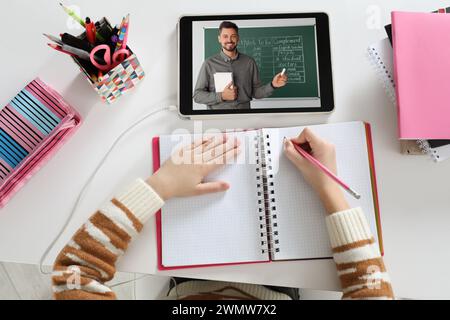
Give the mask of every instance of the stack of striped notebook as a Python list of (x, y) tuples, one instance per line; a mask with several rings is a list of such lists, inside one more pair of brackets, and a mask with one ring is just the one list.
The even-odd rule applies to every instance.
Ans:
[(57, 150), (81, 123), (81, 117), (75, 110), (64, 101), (60, 95), (39, 79), (36, 79), (30, 83), (5, 106), (0, 111), (0, 207), (3, 207), (6, 203), (26, 182)]

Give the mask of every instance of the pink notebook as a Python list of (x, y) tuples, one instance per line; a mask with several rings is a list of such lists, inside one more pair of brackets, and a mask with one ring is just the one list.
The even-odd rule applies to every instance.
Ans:
[(398, 103), (399, 139), (450, 139), (450, 15), (444, 14), (422, 13), (392, 12), (394, 59), (394, 64), (396, 83), (396, 91)]

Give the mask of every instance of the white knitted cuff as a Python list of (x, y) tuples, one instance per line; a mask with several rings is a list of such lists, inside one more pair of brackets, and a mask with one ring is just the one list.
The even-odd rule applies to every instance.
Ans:
[(152, 215), (164, 205), (164, 202), (158, 194), (145, 181), (141, 179), (137, 179), (121, 193), (116, 196), (116, 199), (126, 206), (141, 223), (145, 224)]
[(371, 239), (372, 235), (365, 215), (361, 208), (355, 208), (332, 214), (326, 218), (326, 223), (331, 243), (333, 249), (345, 245), (359, 241)]

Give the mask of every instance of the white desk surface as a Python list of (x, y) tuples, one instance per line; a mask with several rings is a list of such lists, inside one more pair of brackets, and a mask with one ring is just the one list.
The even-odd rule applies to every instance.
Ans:
[[(104, 105), (70, 59), (48, 48), (42, 33), (58, 34), (66, 29), (67, 17), (55, 1), (10, 0), (3, 3), (2, 20), (5, 25), (14, 26), (11, 33), (4, 33), (3, 40), (11, 49), (1, 51), (2, 79), (0, 104), (4, 105), (29, 81), (38, 76), (51, 85), (82, 113), (84, 123), (79, 131), (56, 155), (14, 198), (0, 213), (0, 261), (36, 264), (44, 250), (62, 226), (82, 186), (120, 131), (151, 110), (176, 102), (177, 82), (176, 24), (180, 15), (189, 14), (326, 11), (330, 14), (336, 103), (336, 110), (332, 115), (262, 116), (248, 116), (237, 119), (203, 121), (203, 129), (214, 127), (222, 129), (240, 127), (288, 126), (357, 120), (366, 120), (372, 125), (385, 250), (385, 260), (396, 294), (401, 297), (416, 298), (450, 298), (449, 286), (450, 242), (450, 202), (449, 191), (450, 160), (437, 165), (425, 156), (404, 156), (399, 153), (399, 144), (396, 138), (396, 114), (366, 57), (366, 46), (385, 37), (383, 26), (390, 21), (390, 12), (394, 10), (431, 11), (444, 5), (442, 1), (399, 0), (395, 1), (360, 0), (270, 1), (249, 1), (231, 0), (219, 2), (202, 0), (173, 0), (158, 2), (156, 7), (152, 1), (93, 1), (79, 0), (75, 2), (82, 10), (82, 14), (97, 18), (105, 16), (118, 23), (125, 13), (131, 13), (131, 27), (129, 44), (137, 54), (147, 74), (147, 78), (136, 90), (112, 106)], [(339, 286), (333, 261), (280, 262), (267, 264), (195, 269), (162, 273), (156, 270), (155, 227), (152, 220), (119, 263), (119, 270), (140, 273), (158, 274), (329, 290), (338, 290)], [(57, 252), (85, 220), (106, 200), (126, 183), (137, 177), (147, 177), (152, 169), (151, 139), (154, 135), (167, 134), (178, 128), (193, 130), (194, 122), (181, 120), (175, 113), (164, 112), (156, 116), (132, 132), (115, 150), (95, 179), (69, 227), (47, 261), (50, 265)], [(380, 28), (367, 28), (367, 22), (375, 22), (368, 13), (378, 12)]]

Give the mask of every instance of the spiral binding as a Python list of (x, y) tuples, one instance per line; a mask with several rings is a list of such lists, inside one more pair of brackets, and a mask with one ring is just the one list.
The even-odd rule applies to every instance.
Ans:
[(259, 211), (260, 231), (262, 250), (261, 248), (263, 254), (267, 252), (269, 253), (271, 260), (276, 253), (280, 252), (279, 243), (276, 201), (275, 196), (272, 161), (270, 147), (270, 137), (268, 134), (264, 135), (261, 130), (260, 133), (255, 137), (256, 159), (257, 164), (256, 168), (257, 176), (257, 188)]
[(376, 49), (373, 47), (368, 47), (368, 58), (378, 75), (378, 78), (382, 84), (388, 96), (394, 105), (397, 105), (397, 101), (395, 89), (395, 84), (394, 77), (388, 69), (384, 63)]
[(418, 144), (423, 153), (429, 155), (432, 159), (433, 161), (438, 162), (439, 160), (439, 156), (436, 150), (433, 150), (430, 146), (427, 140), (417, 140), (417, 144)]

